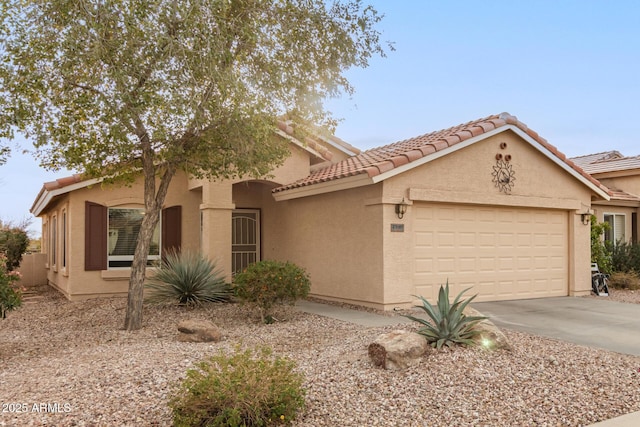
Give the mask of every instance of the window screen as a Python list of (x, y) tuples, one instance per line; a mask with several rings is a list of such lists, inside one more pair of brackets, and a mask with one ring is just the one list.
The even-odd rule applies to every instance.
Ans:
[[(129, 267), (132, 265), (133, 257), (144, 213), (143, 209), (129, 208), (110, 208), (108, 212), (108, 268)], [(154, 232), (149, 252), (149, 262), (159, 259), (160, 253), (160, 228), (158, 225)]]
[(624, 214), (604, 214), (604, 221), (609, 224), (609, 229), (605, 231), (605, 241), (610, 241), (615, 244), (621, 241), (626, 242), (625, 223), (626, 219)]

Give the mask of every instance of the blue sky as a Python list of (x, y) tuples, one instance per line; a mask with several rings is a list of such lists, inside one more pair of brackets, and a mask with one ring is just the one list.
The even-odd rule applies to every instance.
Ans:
[[(616, 149), (627, 155), (640, 155), (640, 138), (636, 129), (640, 114), (640, 1), (555, 0), (501, 1), (369, 0), (385, 17), (380, 26), (384, 40), (394, 41), (396, 49), (385, 58), (374, 58), (368, 68), (350, 70), (346, 74), (356, 89), (354, 96), (330, 101), (326, 107), (342, 120), (336, 131), (337, 136), (362, 149), (371, 148), (506, 111), (516, 116), (567, 155), (572, 156)], [(0, 219), (17, 221), (30, 217), (29, 210), (43, 183), (70, 174), (64, 171), (56, 173), (41, 170), (34, 159), (15, 150), (9, 162), (0, 168)], [(24, 148), (30, 148), (28, 142), (15, 140)], [(39, 221), (34, 221), (33, 230), (39, 230)]]

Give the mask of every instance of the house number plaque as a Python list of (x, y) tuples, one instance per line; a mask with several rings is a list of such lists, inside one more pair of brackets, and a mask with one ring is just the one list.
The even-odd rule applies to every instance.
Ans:
[(404, 224), (396, 224), (392, 223), (391, 226), (391, 232), (404, 232)]

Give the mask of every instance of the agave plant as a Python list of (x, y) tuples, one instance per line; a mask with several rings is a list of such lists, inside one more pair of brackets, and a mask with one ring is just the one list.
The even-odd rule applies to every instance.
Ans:
[(431, 304), (422, 296), (415, 296), (422, 301), (422, 305), (414, 306), (421, 309), (426, 313), (430, 320), (409, 315), (404, 316), (424, 326), (417, 332), (424, 336), (432, 346), (441, 349), (443, 345), (450, 347), (455, 344), (474, 345), (473, 338), (480, 333), (474, 327), (480, 322), (487, 318), (483, 316), (466, 316), (463, 312), (465, 308), (477, 295), (465, 300), (461, 300), (462, 294), (470, 289), (464, 290), (458, 294), (451, 304), (449, 300), (449, 287), (448, 280), (445, 286), (440, 285), (437, 307), (435, 307)]
[(146, 300), (151, 303), (176, 302), (183, 305), (196, 305), (206, 302), (218, 302), (227, 301), (231, 295), (230, 286), (225, 282), (223, 272), (216, 268), (216, 264), (199, 253), (189, 252), (178, 252), (172, 251), (165, 256), (155, 274), (147, 281), (146, 288), (151, 292)]

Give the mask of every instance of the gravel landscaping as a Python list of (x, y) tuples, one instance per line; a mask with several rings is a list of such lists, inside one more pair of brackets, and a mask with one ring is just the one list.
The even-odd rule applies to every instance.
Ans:
[[(123, 331), (125, 298), (107, 298), (71, 303), (47, 287), (41, 287), (38, 296), (0, 322), (0, 384), (0, 425), (105, 426), (162, 426), (172, 424), (167, 399), (176, 384), (194, 363), (221, 350), (230, 352), (238, 345), (245, 347), (269, 346), (278, 354), (293, 358), (306, 377), (307, 407), (292, 424), (296, 426), (457, 426), (472, 425), (501, 426), (579, 426), (640, 410), (640, 358), (604, 351), (511, 331), (505, 331), (514, 348), (513, 352), (462, 348), (430, 352), (417, 366), (398, 373), (372, 367), (367, 354), (367, 346), (380, 334), (399, 327), (367, 328), (286, 308), (275, 316), (286, 321), (264, 326), (249, 308), (229, 303), (188, 310), (176, 307), (145, 306), (143, 330), (132, 332)], [(221, 343), (178, 343), (176, 324), (186, 318), (210, 319), (222, 329), (225, 337)], [(610, 299), (640, 302), (639, 292), (612, 291)], [(402, 325), (403, 329), (414, 329), (415, 325)]]

